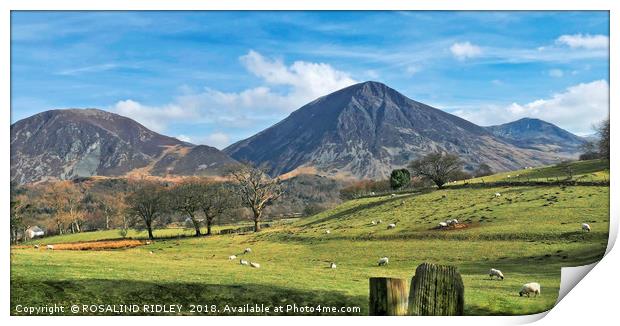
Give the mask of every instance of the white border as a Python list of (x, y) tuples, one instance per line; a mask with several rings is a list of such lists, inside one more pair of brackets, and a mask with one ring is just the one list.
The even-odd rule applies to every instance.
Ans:
[[(233, 0), (214, 2), (187, 0), (166, 1), (158, 0), (120, 0), (94, 1), (58, 0), (54, 1), (34, 0), (0, 0), (0, 36), (2, 47), (0, 54), (2, 77), (0, 91), (4, 111), (0, 122), (2, 151), (6, 158), (10, 157), (10, 127), (10, 74), (10, 10), (610, 10), (611, 31), (610, 38), (610, 109), (618, 106), (619, 84), (612, 82), (618, 74), (618, 63), (611, 58), (620, 58), (618, 49), (620, 28), (617, 23), (620, 18), (617, 1), (590, 0), (586, 1), (564, 0), (560, 1), (522, 0), (476, 0), (394, 1), (365, 0), (349, 1), (319, 0), (295, 0), (285, 1), (271, 0), (253, 1)], [(617, 250), (611, 252), (618, 230), (618, 188), (620, 182), (613, 169), (611, 176), (611, 203), (610, 238), (606, 257), (554, 308), (547, 313), (527, 316), (492, 317), (417, 317), (413, 320), (408, 318), (387, 317), (322, 317), (319, 321), (371, 324), (390, 322), (395, 324), (428, 323), (443, 325), (457, 322), (464, 325), (522, 324), (538, 320), (546, 315), (539, 323), (548, 325), (586, 323), (608, 323), (615, 317), (617, 308), (616, 298), (620, 292), (620, 282), (616, 281), (620, 265), (620, 255)], [(292, 322), (304, 324), (316, 323), (319, 319), (308, 317), (213, 317), (208, 319), (197, 317), (116, 317), (114, 321), (137, 323), (161, 324), (175, 322), (196, 324), (215, 323), (242, 323), (280, 325), (288, 325)], [(6, 322), (14, 323), (77, 324), (108, 324), (111, 319), (104, 317), (10, 317), (9, 274), (9, 246), (0, 251), (0, 258), (4, 266), (1, 271), (3, 281), (0, 302), (1, 318)], [(0, 200), (2, 214), (8, 222), (9, 209), (8, 200), (9, 195), (10, 165), (9, 159), (1, 160), (0, 173), (3, 180), (2, 193), (4, 200)], [(618, 162), (620, 138), (617, 133), (612, 132), (612, 166)], [(0, 236), (4, 244), (9, 243), (6, 223)], [(611, 121), (617, 121), (618, 112), (611, 110)]]

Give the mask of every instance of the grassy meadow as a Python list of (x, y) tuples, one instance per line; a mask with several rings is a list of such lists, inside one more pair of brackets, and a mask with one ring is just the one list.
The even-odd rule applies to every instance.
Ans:
[[(300, 306), (358, 306), (360, 312), (340, 313), (368, 315), (368, 278), (378, 276), (412, 279), (416, 266), (424, 262), (454, 265), (458, 267), (465, 285), (465, 312), (469, 315), (505, 315), (538, 313), (552, 308), (558, 296), (561, 267), (576, 266), (591, 263), (601, 258), (606, 248), (609, 225), (609, 187), (593, 185), (549, 186), (534, 186), (451, 188), (429, 192), (365, 198), (348, 201), (333, 209), (288, 223), (277, 223), (259, 233), (220, 235), (198, 238), (173, 236), (193, 234), (191, 230), (169, 229), (155, 231), (155, 236), (168, 237), (150, 244), (128, 249), (91, 251), (33, 249), (33, 245), (120, 238), (117, 231), (101, 231), (52, 237), (31, 241), (28, 246), (11, 248), (11, 311), (16, 305), (75, 304), (141, 304), (224, 305), (263, 304), (271, 306), (293, 304)], [(596, 162), (576, 162), (581, 175), (609, 176), (604, 163)], [(542, 286), (541, 296), (534, 298), (519, 297), (521, 284), (538, 281)], [(446, 230), (435, 229), (439, 221), (455, 218), (468, 227)], [(554, 168), (523, 170), (534, 178), (553, 178)], [(240, 265), (239, 260), (229, 261), (227, 256), (232, 255), (262, 264), (260, 269)], [(506, 280), (490, 280), (487, 272), (491, 268), (502, 269)], [(391, 262), (386, 266), (377, 267), (377, 258), (388, 256)], [(485, 182), (503, 179), (511, 172), (485, 178)], [(592, 230), (588, 233), (580, 231), (582, 222), (590, 223)], [(146, 234), (132, 231), (128, 236), (138, 239)], [(252, 247), (252, 253), (242, 254), (245, 247)], [(396, 229), (387, 229), (387, 223), (396, 223)], [(328, 268), (331, 261), (337, 263), (337, 269)], [(373, 221), (383, 220), (381, 224), (371, 225)], [(181, 314), (191, 314), (186, 308)]]

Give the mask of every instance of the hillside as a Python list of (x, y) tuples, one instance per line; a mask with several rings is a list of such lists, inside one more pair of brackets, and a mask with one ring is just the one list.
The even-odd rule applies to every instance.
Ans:
[(313, 168), (320, 174), (342, 177), (384, 179), (392, 169), (404, 166), (410, 161), (421, 155), (438, 150), (455, 153), (463, 158), (469, 171), (485, 162), (496, 171), (506, 171), (528, 166), (536, 166), (553, 162), (558, 159), (558, 155), (530, 148), (520, 148), (493, 134), (486, 129), (453, 115), (408, 98), (386, 85), (376, 82), (365, 82), (345, 88), (311, 102), (290, 114), (287, 118), (258, 134), (227, 147), (224, 151), (237, 160), (269, 165), (271, 174), (276, 175), (289, 172), (299, 168)]
[(218, 175), (237, 162), (215, 148), (207, 146), (197, 146), (153, 132), (131, 119), (105, 111), (94, 109), (67, 109), (46, 111), (19, 121), (11, 125), (11, 180), (20, 184), (53, 179), (71, 179), (77, 177), (99, 176), (148, 175), (164, 175), (172, 173), (186, 175)]
[(563, 155), (571, 155), (576, 157), (580, 151), (580, 147), (587, 139), (575, 135), (550, 123), (538, 119), (524, 118), (512, 122), (500, 125), (484, 127), (497, 136), (516, 146), (524, 148), (528, 148), (556, 153)]
[[(366, 198), (348, 201), (330, 210), (290, 223), (277, 223), (258, 234), (219, 235), (211, 237), (160, 239), (149, 245), (122, 250), (83, 251), (37, 250), (31, 247), (33, 242), (40, 244), (111, 238), (113, 230), (38, 239), (23, 247), (11, 247), (11, 304), (36, 305), (45, 302), (96, 304), (102, 302), (139, 302), (143, 304), (156, 304), (164, 297), (177, 303), (187, 305), (197, 302), (208, 302), (217, 306), (250, 304), (314, 306), (319, 305), (359, 307), (360, 312), (342, 312), (330, 314), (368, 314), (368, 278), (373, 277), (394, 277), (410, 279), (416, 266), (423, 262), (455, 265), (460, 271), (465, 287), (465, 314), (470, 315), (502, 315), (538, 313), (552, 308), (557, 300), (562, 267), (589, 264), (601, 258), (606, 248), (609, 226), (609, 186), (555, 186), (551, 184), (545, 186), (450, 188), (433, 192)], [(517, 293), (522, 284), (534, 281), (542, 285), (542, 295), (536, 298), (521, 298)], [(436, 230), (437, 222), (456, 217), (465, 228)], [(260, 269), (251, 269), (227, 258), (232, 254), (260, 263)], [(506, 277), (503, 281), (490, 280), (487, 273), (490, 267), (501, 269)], [(180, 229), (156, 230), (156, 236), (168, 236), (183, 233)], [(377, 259), (384, 256), (390, 257), (388, 266), (377, 267)], [(580, 227), (585, 221), (593, 227), (590, 233), (581, 232)], [(250, 255), (240, 254), (246, 246), (254, 249)], [(396, 223), (396, 229), (386, 229), (387, 223)], [(132, 237), (146, 237), (144, 233), (132, 233)], [(330, 262), (336, 262), (337, 269), (328, 268)], [(371, 222), (381, 219), (383, 223), (373, 226)], [(220, 311), (213, 314), (235, 314)], [(497, 191), (503, 195), (498, 198), (494, 196)]]

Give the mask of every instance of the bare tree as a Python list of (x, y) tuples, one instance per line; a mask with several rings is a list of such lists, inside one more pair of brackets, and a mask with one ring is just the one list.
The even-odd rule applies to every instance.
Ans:
[(179, 210), (184, 214), (188, 216), (195, 230), (195, 236), (201, 236), (201, 230), (200, 230), (202, 221), (198, 219), (197, 214), (200, 208), (200, 204), (203, 197), (204, 188), (200, 183), (193, 181), (182, 183), (173, 188), (170, 194), (172, 204), (172, 208)]
[(264, 208), (280, 197), (284, 193), (280, 178), (271, 178), (264, 172), (265, 168), (257, 168), (250, 166), (245, 166), (231, 173), (233, 178), (238, 182), (238, 191), (242, 205), (251, 209), (256, 232), (260, 232), (260, 223)]
[(603, 158), (610, 159), (610, 120), (609, 118), (604, 121), (598, 126), (597, 133), (600, 137), (599, 144), (598, 144), (600, 156)]
[(409, 164), (409, 168), (414, 176), (422, 177), (431, 180), (441, 189), (445, 183), (451, 180), (451, 178), (461, 171), (463, 164), (458, 156), (451, 154), (444, 154), (440, 152), (434, 152), (426, 155), (413, 161)]
[(47, 207), (52, 209), (58, 233), (62, 234), (65, 229), (65, 223), (69, 223), (69, 227), (72, 232), (81, 232), (81, 227), (84, 217), (84, 213), (81, 206), (84, 196), (76, 186), (70, 181), (62, 181), (51, 183), (45, 191), (45, 195), (43, 197), (43, 202)]
[(203, 213), (204, 214), (207, 227), (207, 235), (211, 235), (211, 230), (213, 222), (216, 217), (220, 216), (230, 209), (237, 206), (234, 198), (233, 193), (228, 185), (221, 183), (204, 182), (202, 185), (203, 192), (199, 202), (199, 206)]
[(163, 187), (159, 184), (154, 182), (140, 181), (134, 185), (134, 189), (125, 199), (128, 210), (129, 213), (140, 218), (148, 232), (149, 239), (153, 239), (153, 228), (157, 219), (167, 210), (168, 205)]

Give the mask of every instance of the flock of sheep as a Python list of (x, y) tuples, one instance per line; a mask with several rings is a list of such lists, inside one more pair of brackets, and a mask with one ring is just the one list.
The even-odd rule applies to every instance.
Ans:
[[(249, 266), (253, 267), (254, 268), (260, 268), (260, 264), (256, 262), (252, 262), (245, 259), (241, 258), (239, 262), (240, 262), (240, 265)], [(253, 249), (249, 248), (245, 248), (243, 255), (251, 254), (252, 250)], [(227, 258), (231, 261), (237, 259), (237, 255), (231, 255)]]

